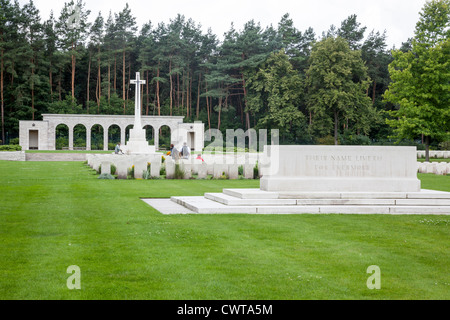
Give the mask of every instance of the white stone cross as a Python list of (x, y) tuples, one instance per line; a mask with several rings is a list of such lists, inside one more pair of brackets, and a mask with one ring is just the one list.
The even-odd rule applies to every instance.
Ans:
[(131, 80), (130, 83), (136, 85), (135, 92), (135, 120), (134, 129), (142, 129), (141, 120), (141, 94), (140, 85), (142, 84), (146, 84), (146, 80), (140, 80), (140, 73), (136, 71), (136, 80)]

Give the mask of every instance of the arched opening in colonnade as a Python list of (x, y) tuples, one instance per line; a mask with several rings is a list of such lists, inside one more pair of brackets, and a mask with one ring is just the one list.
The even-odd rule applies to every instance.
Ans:
[(55, 149), (58, 150), (68, 149), (69, 145), (69, 129), (67, 125), (63, 124), (60, 124), (56, 126), (55, 131)]
[(108, 150), (114, 150), (114, 149), (118, 142), (121, 142), (121, 129), (118, 125), (112, 124), (114, 125), (109, 126), (108, 131)]
[(104, 140), (104, 130), (102, 126), (98, 124), (92, 126), (90, 134), (91, 134), (91, 150), (103, 150)]
[(143, 128), (146, 132), (146, 139), (149, 144), (151, 146), (155, 144), (154, 137), (155, 137), (154, 133), (154, 129), (151, 125), (147, 125)]
[(86, 127), (82, 124), (79, 124), (74, 127), (73, 132), (73, 146), (74, 150), (81, 149), (86, 149), (86, 143), (87, 131)]
[(164, 125), (160, 127), (159, 132), (158, 146), (156, 146), (158, 149), (163, 151), (166, 150), (170, 150), (171, 138), (171, 129), (169, 126), (165, 125)]

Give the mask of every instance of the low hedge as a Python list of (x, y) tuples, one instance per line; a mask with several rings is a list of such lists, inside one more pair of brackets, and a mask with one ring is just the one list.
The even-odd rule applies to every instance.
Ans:
[(19, 145), (0, 145), (0, 151), (22, 151), (22, 147)]

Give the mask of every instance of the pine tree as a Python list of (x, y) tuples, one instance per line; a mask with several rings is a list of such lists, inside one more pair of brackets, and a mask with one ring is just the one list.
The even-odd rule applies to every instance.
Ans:
[(71, 58), (71, 87), (72, 99), (75, 103), (75, 86), (76, 62), (78, 54), (78, 50), (85, 40), (87, 36), (87, 31), (90, 25), (87, 21), (90, 11), (85, 9), (85, 5), (81, 0), (77, 0), (76, 4), (72, 0), (68, 3), (65, 3), (64, 7), (61, 12), (59, 19), (56, 25), (60, 43), (59, 44), (60, 48)]

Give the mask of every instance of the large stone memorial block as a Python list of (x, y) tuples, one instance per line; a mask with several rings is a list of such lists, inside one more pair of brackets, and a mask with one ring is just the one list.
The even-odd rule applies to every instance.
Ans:
[(420, 181), (417, 177), (417, 155), (415, 147), (354, 146), (266, 146), (265, 151), (266, 158), (265, 173), (261, 180), (261, 190), (268, 191), (319, 192), (413, 192), (420, 191)]

